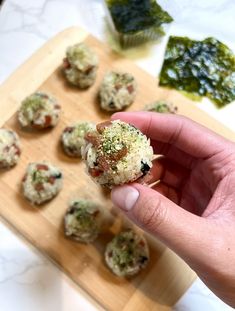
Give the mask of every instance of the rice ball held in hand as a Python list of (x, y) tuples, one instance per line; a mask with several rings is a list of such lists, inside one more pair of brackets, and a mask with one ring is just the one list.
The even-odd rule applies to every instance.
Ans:
[(64, 129), (61, 137), (61, 141), (63, 149), (66, 154), (71, 157), (81, 157), (81, 147), (82, 147), (86, 144), (85, 139), (84, 137), (87, 132), (95, 130), (95, 126), (93, 123), (89, 122), (81, 121), (82, 122), (78, 122), (73, 125), (69, 126)]
[(126, 73), (110, 71), (105, 76), (102, 82), (99, 93), (100, 101), (101, 108), (107, 111), (120, 111), (131, 105), (134, 101), (136, 96), (137, 88), (137, 84), (135, 79), (130, 73)]
[(98, 205), (91, 201), (83, 199), (78, 199), (72, 201), (65, 215), (64, 221), (65, 227), (65, 235), (77, 241), (85, 243), (89, 243), (94, 241), (97, 237), (99, 233), (101, 228), (102, 218), (102, 214), (101, 209)]
[(88, 144), (82, 150), (82, 154), (87, 166), (88, 172), (95, 181), (100, 184), (110, 188), (127, 183), (132, 182), (147, 174), (152, 166), (153, 152), (149, 139), (135, 127), (119, 120), (109, 121), (101, 123), (96, 126), (97, 131), (89, 132), (84, 136)]
[(105, 260), (108, 266), (115, 275), (123, 277), (126, 276), (131, 276), (135, 275), (139, 272), (146, 267), (149, 261), (149, 250), (147, 242), (142, 234), (138, 233), (131, 229), (129, 229), (120, 233), (114, 237), (112, 241), (107, 244), (105, 252)]
[(2, 128), (0, 130), (0, 168), (10, 168), (17, 164), (18, 161), (21, 153), (21, 149), (18, 135), (14, 132), (14, 131)]
[(63, 70), (66, 78), (69, 83), (82, 89), (88, 88), (94, 84), (96, 77), (98, 66), (98, 58), (96, 54), (92, 51), (90, 47), (83, 43), (79, 43), (72, 46), (68, 47), (66, 53), (66, 57), (63, 61)]
[(24, 99), (18, 112), (18, 119), (22, 127), (32, 128), (37, 129), (43, 129), (55, 126), (58, 122), (61, 110), (60, 106), (54, 98), (45, 93), (41, 92), (37, 92)]
[(44, 162), (37, 163), (30, 163), (27, 168), (27, 170), (22, 182), (24, 196), (28, 199), (31, 203), (40, 205), (50, 200), (56, 196), (62, 188), (62, 174), (60, 169), (48, 163)]

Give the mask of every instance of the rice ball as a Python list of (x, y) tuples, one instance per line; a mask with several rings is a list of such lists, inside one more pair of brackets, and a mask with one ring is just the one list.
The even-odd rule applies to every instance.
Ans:
[(137, 84), (135, 78), (129, 73), (125, 73), (110, 71), (105, 76), (101, 85), (99, 94), (100, 98), (100, 103), (103, 110), (110, 111), (119, 111), (131, 105), (134, 101), (136, 96), (137, 88)]
[(43, 129), (55, 126), (58, 122), (61, 109), (60, 105), (57, 102), (54, 98), (45, 93), (41, 92), (36, 92), (25, 99), (22, 103), (18, 113), (18, 119), (22, 127), (25, 127), (39, 129)]
[(64, 129), (61, 138), (62, 146), (64, 151), (68, 156), (75, 157), (81, 157), (81, 147), (82, 147), (86, 144), (85, 139), (84, 137), (87, 132), (95, 130), (95, 126), (93, 123), (89, 122), (77, 122), (77, 123)]
[(28, 199), (31, 203), (40, 205), (45, 202), (50, 200), (56, 196), (62, 188), (62, 174), (60, 169), (48, 163), (44, 162), (40, 162), (38, 163), (30, 163), (27, 168), (27, 170), (22, 183), (24, 196)]
[(79, 199), (72, 201), (65, 215), (64, 221), (65, 227), (65, 236), (72, 238), (77, 241), (85, 243), (89, 243), (94, 241), (97, 237), (100, 231), (101, 224), (102, 220), (102, 215), (100, 207), (98, 205), (91, 201), (83, 199)]
[(156, 101), (150, 104), (146, 105), (146, 106), (144, 110), (152, 112), (165, 113), (169, 113), (173, 114), (177, 113), (178, 108), (171, 103), (161, 100), (160, 101)]
[(0, 168), (8, 168), (12, 167), (17, 164), (21, 153), (21, 149), (18, 135), (14, 132), (14, 131), (2, 128), (0, 130)]
[(81, 43), (68, 47), (66, 53), (66, 57), (63, 61), (63, 68), (65, 76), (68, 82), (82, 89), (87, 88), (94, 84), (96, 77), (98, 66), (98, 58), (96, 54), (84, 43)]
[(120, 233), (114, 237), (112, 241), (107, 244), (105, 252), (105, 260), (108, 266), (115, 275), (123, 277), (126, 276), (131, 276), (135, 275), (147, 266), (147, 264), (149, 261), (149, 248), (144, 236), (130, 229)]
[(96, 182), (110, 188), (130, 182), (132, 182), (147, 174), (152, 166), (153, 152), (149, 139), (135, 127), (119, 120), (109, 121), (97, 125), (97, 130), (86, 134), (85, 137), (87, 144), (82, 150), (83, 158), (85, 160), (89, 174)]

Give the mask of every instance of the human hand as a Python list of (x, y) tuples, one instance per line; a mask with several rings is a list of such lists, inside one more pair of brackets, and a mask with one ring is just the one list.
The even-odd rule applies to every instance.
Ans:
[(225, 139), (206, 128), (182, 116), (144, 112), (134, 113), (115, 113), (111, 119), (119, 119), (134, 125), (150, 138), (155, 154), (160, 154), (164, 156), (153, 161), (152, 176), (150, 182), (153, 186), (149, 187), (136, 183), (114, 188), (112, 192), (112, 200), (115, 205), (121, 208), (128, 217), (146, 231), (158, 238), (185, 260), (214, 293), (231, 306), (235, 307), (235, 144)]

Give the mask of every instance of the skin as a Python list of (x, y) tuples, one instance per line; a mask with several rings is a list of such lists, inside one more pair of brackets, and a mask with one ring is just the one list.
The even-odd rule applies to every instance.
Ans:
[(146, 112), (138, 112), (134, 113), (115, 113), (111, 119), (119, 119), (134, 125), (150, 138), (155, 154), (164, 155), (155, 160), (151, 172), (150, 186), (141, 185), (136, 183), (118, 187), (112, 190), (112, 199), (114, 204), (123, 210), (126, 215), (138, 225), (159, 239), (186, 261), (210, 289), (225, 302), (235, 308), (235, 174), (235, 144), (187, 118), (175, 115)]

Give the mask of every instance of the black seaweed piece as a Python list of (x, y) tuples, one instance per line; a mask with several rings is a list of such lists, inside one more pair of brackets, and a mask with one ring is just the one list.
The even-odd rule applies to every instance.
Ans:
[(106, 0), (107, 4), (115, 26), (117, 31), (121, 33), (135, 33), (139, 31), (146, 30), (152, 27), (156, 28), (160, 28), (162, 24), (172, 22), (173, 18), (165, 11), (159, 6), (155, 0)]
[(58, 172), (60, 173), (58, 173), (53, 176), (57, 179), (63, 178), (62, 177), (62, 173)]
[(77, 208), (73, 206), (69, 208), (67, 212), (67, 214), (74, 214), (77, 210)]
[(141, 163), (141, 171), (145, 176), (150, 169), (150, 167), (146, 162), (145, 164), (142, 160)]
[(115, 108), (115, 104), (112, 100), (108, 105), (111, 109), (114, 109)]
[(186, 37), (176, 37), (172, 36), (169, 40), (166, 51), (163, 66), (160, 75), (160, 85), (170, 87), (196, 95), (208, 97), (220, 107), (221, 107), (235, 100), (235, 56), (231, 50), (224, 44), (214, 38), (207, 38), (202, 41), (198, 41), (192, 40)]
[(148, 260), (148, 257), (144, 256), (141, 256), (139, 259), (139, 263), (141, 264), (145, 264)]

